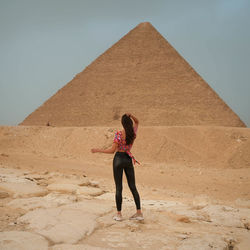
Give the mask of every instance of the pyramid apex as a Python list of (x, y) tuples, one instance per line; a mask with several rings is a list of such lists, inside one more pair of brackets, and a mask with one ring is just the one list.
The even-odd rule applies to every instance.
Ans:
[(139, 24), (138, 27), (148, 27), (153, 25), (149, 22), (143, 22)]

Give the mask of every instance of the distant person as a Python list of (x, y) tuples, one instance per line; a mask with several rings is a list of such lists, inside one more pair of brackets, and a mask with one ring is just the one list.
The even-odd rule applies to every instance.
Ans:
[[(122, 185), (123, 169), (126, 175), (128, 184), (131, 191), (133, 195), (137, 210), (135, 214), (130, 217), (130, 219), (135, 220), (143, 220), (143, 215), (141, 211), (140, 197), (135, 184), (135, 179), (134, 168), (133, 163), (138, 163), (133, 156), (130, 151), (135, 140), (139, 122), (138, 119), (131, 114), (127, 113), (122, 116), (121, 122), (124, 129), (115, 133), (114, 139), (111, 148), (107, 149), (97, 149), (95, 148), (91, 149), (92, 154), (98, 152), (103, 153), (112, 153), (116, 152), (113, 161), (113, 172), (116, 188), (116, 193), (115, 197), (116, 201), (117, 215), (113, 217), (114, 220), (121, 221), (122, 219), (121, 209), (122, 205)], [(132, 125), (134, 120), (134, 126)]]

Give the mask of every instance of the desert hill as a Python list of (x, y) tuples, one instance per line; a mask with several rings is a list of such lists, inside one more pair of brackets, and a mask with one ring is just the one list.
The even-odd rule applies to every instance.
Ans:
[(230, 108), (210, 87), (178, 53), (150, 23), (141, 23), (127, 34), (80, 73), (71, 81), (62, 88), (23, 121), (20, 125), (44, 125), (48, 123), (54, 126), (117, 126), (120, 121), (120, 117), (124, 112), (133, 111), (140, 119), (143, 126), (177, 126), (206, 125), (245, 127), (245, 125), (240, 119)]
[[(159, 127), (140, 127), (138, 136), (132, 150), (142, 165), (146, 166), (157, 165), (167, 166), (169, 164), (207, 168), (230, 168), (234, 169), (245, 168), (250, 168), (250, 130), (247, 128), (237, 128), (217, 126), (181, 126)], [(104, 127), (58, 127), (36, 126), (23, 126), (11, 127), (5, 126), (0, 128), (0, 152), (7, 154), (29, 154), (52, 158), (69, 159), (102, 165), (106, 161), (111, 167), (113, 155), (91, 154), (90, 149), (97, 146), (106, 148), (111, 146), (116, 128)]]

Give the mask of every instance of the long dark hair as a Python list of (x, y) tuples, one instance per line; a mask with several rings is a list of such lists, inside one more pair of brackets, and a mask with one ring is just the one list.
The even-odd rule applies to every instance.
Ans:
[(133, 122), (131, 118), (125, 114), (122, 117), (121, 122), (125, 130), (126, 134), (126, 145), (132, 144), (136, 136), (135, 135), (133, 127)]

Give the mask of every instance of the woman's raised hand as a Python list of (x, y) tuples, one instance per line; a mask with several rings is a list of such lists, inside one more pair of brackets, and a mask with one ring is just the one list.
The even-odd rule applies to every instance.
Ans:
[(130, 113), (126, 113), (126, 115), (133, 119), (133, 121), (136, 122), (134, 123), (138, 125), (139, 121), (138, 120), (135, 116)]

